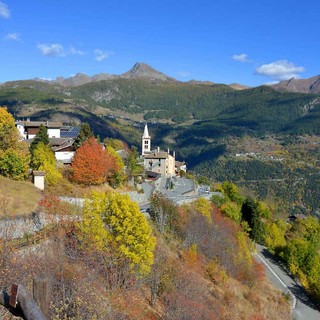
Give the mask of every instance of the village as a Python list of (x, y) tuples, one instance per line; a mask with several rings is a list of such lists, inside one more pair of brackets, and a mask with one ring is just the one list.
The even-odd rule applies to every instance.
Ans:
[[(214, 194), (210, 190), (210, 186), (204, 185), (197, 185), (193, 179), (186, 178), (187, 166), (185, 162), (176, 160), (175, 151), (171, 153), (169, 149), (165, 151), (158, 148), (152, 149), (151, 138), (147, 124), (145, 124), (141, 140), (141, 153), (137, 161), (144, 167), (141, 183), (134, 186), (139, 190), (127, 192), (133, 201), (138, 202), (144, 212), (147, 210), (150, 196), (155, 192), (160, 192), (169, 199), (178, 204), (189, 203), (200, 197), (208, 199)], [(40, 121), (31, 121), (29, 117), (27, 120), (19, 120), (14, 122), (23, 140), (30, 145), (39, 131), (40, 126), (45, 126), (50, 142), (50, 146), (55, 155), (57, 162), (66, 166), (70, 165), (75, 153), (74, 143), (79, 133), (80, 128), (76, 126), (68, 126), (64, 125), (60, 122)], [(35, 170), (33, 173), (33, 181), (35, 186), (44, 191), (45, 185), (45, 172)], [(60, 197), (65, 201), (82, 205), (83, 201), (80, 199), (75, 199), (68, 197)], [(116, 150), (121, 156), (125, 157), (125, 150)]]

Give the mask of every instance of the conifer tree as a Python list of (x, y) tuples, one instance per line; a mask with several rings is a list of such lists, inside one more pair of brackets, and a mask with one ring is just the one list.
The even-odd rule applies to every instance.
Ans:
[(80, 129), (79, 134), (75, 140), (74, 145), (77, 150), (85, 141), (94, 136), (92, 131), (88, 123), (82, 123)]
[(33, 161), (34, 151), (39, 143), (41, 143), (44, 145), (49, 145), (50, 141), (49, 137), (47, 133), (47, 130), (45, 126), (41, 124), (39, 127), (39, 130), (32, 142), (30, 146), (31, 160), (32, 166), (34, 169)]

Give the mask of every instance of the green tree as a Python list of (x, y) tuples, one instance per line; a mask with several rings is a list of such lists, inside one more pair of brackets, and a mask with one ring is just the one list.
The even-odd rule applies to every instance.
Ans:
[(304, 287), (311, 290), (320, 299), (319, 293), (320, 273), (320, 257), (319, 253), (320, 239), (320, 224), (316, 217), (309, 216), (304, 219), (299, 219), (293, 223), (291, 230), (286, 234), (289, 239), (288, 244), (284, 251), (283, 256), (291, 272), (299, 278)]
[(118, 139), (110, 138), (105, 138), (104, 141), (104, 145), (107, 147), (111, 147), (116, 150), (118, 151), (119, 150), (127, 149), (127, 148), (126, 144), (122, 141)]
[(38, 170), (45, 171), (46, 173), (45, 179), (47, 183), (51, 185), (55, 185), (62, 177), (61, 173), (57, 170), (57, 164), (56, 159), (54, 153), (49, 146), (50, 145), (46, 145), (42, 142), (39, 142), (35, 147), (34, 151), (33, 152), (33, 166), (34, 170)]
[(32, 142), (31, 145), (32, 147), (32, 145), (36, 146), (39, 142), (41, 142), (45, 145), (47, 145), (51, 142), (50, 141), (47, 131), (47, 128), (42, 124), (39, 126), (39, 130)]
[(41, 143), (44, 145), (49, 145), (50, 141), (49, 137), (47, 133), (47, 130), (45, 126), (41, 124), (39, 127), (39, 130), (32, 142), (30, 146), (31, 159), (32, 167), (34, 168), (33, 160), (34, 152), (34, 151), (39, 143)]
[(23, 180), (27, 178), (28, 174), (30, 159), (28, 148), (27, 144), (22, 143), (19, 149), (10, 148), (5, 151), (0, 151), (0, 174), (6, 177), (16, 180)]
[(233, 183), (226, 181), (222, 183), (222, 185), (217, 189), (220, 189), (221, 192), (232, 201), (235, 202), (240, 205), (242, 204), (244, 199), (243, 198), (240, 194), (237, 186)]
[(234, 202), (228, 201), (222, 205), (220, 209), (223, 214), (229, 218), (239, 223), (241, 222), (241, 208), (238, 204)]
[(285, 235), (287, 228), (285, 221), (281, 220), (276, 220), (278, 221), (267, 223), (265, 227), (265, 233), (264, 240), (265, 244), (268, 248), (273, 254), (280, 254), (285, 248), (287, 243), (286, 242)]
[(242, 217), (242, 219), (248, 223), (250, 229), (249, 233), (251, 238), (255, 241), (259, 243), (263, 243), (264, 235), (264, 227), (263, 223), (261, 219), (261, 211), (258, 202), (250, 198), (247, 198), (244, 202), (241, 209)]
[(135, 271), (142, 275), (148, 274), (154, 258), (153, 253), (156, 243), (156, 239), (152, 234), (152, 230), (143, 214), (141, 213), (137, 204), (130, 199), (128, 195), (123, 195), (116, 193), (93, 192), (89, 198), (85, 201), (83, 221), (80, 224), (81, 231), (101, 249), (113, 247), (118, 258), (118, 263), (128, 262), (131, 271)]
[(107, 146), (106, 149), (106, 153), (108, 157), (108, 158), (113, 159), (112, 164), (112, 166), (110, 166), (109, 173), (107, 177), (108, 184), (115, 188), (116, 187), (122, 184), (122, 183), (125, 179), (124, 167), (124, 163), (121, 157), (112, 146)]
[(130, 177), (135, 177), (143, 172), (143, 168), (138, 162), (138, 153), (136, 148), (134, 147), (132, 147), (127, 157), (125, 162), (127, 167), (128, 175)]
[(79, 134), (75, 140), (74, 145), (74, 146), (77, 150), (85, 141), (94, 136), (88, 123), (82, 123), (80, 129)]

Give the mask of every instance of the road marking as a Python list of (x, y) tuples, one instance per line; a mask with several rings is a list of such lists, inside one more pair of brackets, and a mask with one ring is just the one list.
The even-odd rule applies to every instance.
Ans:
[(295, 310), (297, 304), (297, 300), (295, 296), (285, 283), (283, 281), (270, 266), (262, 256), (258, 253), (255, 254), (260, 258), (260, 259), (262, 262), (268, 269), (273, 275), (281, 284), (288, 292), (292, 299), (292, 310)]

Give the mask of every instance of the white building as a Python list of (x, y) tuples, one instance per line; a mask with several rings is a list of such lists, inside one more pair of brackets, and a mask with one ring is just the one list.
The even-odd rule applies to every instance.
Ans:
[(21, 136), (24, 140), (34, 138), (39, 131), (39, 128), (42, 124), (45, 128), (46, 127), (49, 138), (60, 138), (60, 130), (63, 125), (61, 122), (38, 121), (30, 121), (29, 119), (25, 121), (16, 121), (16, 126)]

